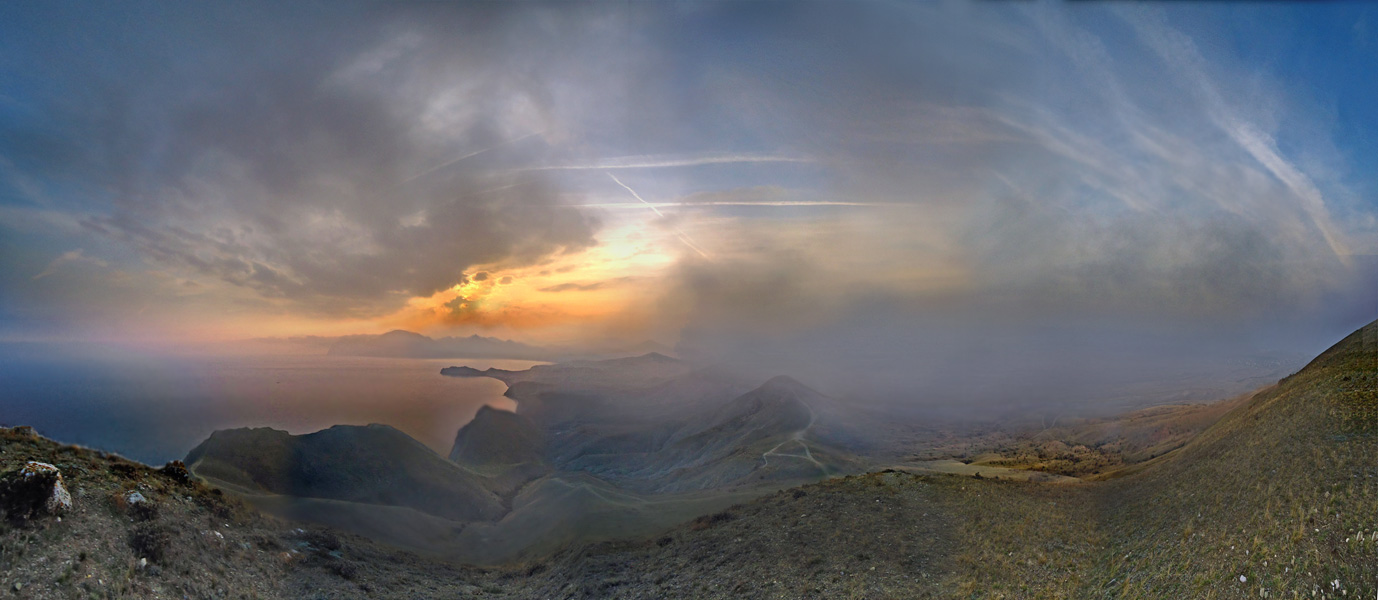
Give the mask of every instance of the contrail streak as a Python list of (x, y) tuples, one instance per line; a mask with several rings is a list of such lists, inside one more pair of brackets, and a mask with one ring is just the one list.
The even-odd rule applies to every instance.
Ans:
[[(813, 207), (874, 207), (885, 206), (884, 203), (850, 202), (842, 201), (764, 201), (760, 202), (744, 201), (739, 202), (727, 201), (709, 201), (707, 202), (664, 202), (650, 203), (652, 207), (663, 208), (733, 207), (764, 207), (768, 208)], [(604, 203), (580, 204), (575, 206), (591, 208), (637, 208), (643, 205), (636, 203), (608, 202)]]
[(708, 165), (746, 163), (811, 163), (812, 159), (799, 157), (771, 155), (733, 154), (712, 154), (693, 156), (644, 156), (620, 157), (606, 160), (600, 163), (588, 164), (547, 165), (527, 168), (522, 170), (594, 170), (690, 167)]
[(466, 154), (454, 159), (428, 169), (411, 177), (406, 180), (407, 183), (458, 163), (474, 156), (488, 152), (497, 148), (518, 142), (539, 134), (544, 132), (533, 132), (513, 139), (504, 141), (488, 147)]
[[(655, 205), (645, 200), (634, 190), (622, 182), (612, 173), (608, 172), (607, 174), (613, 181), (626, 190), (639, 201), (647, 206), (656, 214), (661, 217), (666, 217)], [(684, 244), (695, 251), (705, 259), (709, 258), (708, 254), (699, 247), (685, 234), (677, 229), (673, 229), (677, 236)]]

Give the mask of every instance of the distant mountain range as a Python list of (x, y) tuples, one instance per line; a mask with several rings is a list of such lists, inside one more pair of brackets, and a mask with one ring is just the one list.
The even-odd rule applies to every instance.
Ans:
[(357, 335), (340, 337), (329, 346), (327, 355), (408, 358), (492, 358), (552, 361), (560, 356), (558, 351), (513, 341), (481, 336), (432, 338), (421, 334), (402, 330), (396, 330), (378, 335)]
[(447, 358), (461, 359), (468, 358), (529, 360), (554, 362), (577, 360), (591, 360), (640, 355), (650, 352), (671, 353), (669, 348), (656, 342), (648, 340), (635, 344), (572, 348), (533, 345), (517, 341), (477, 335), (462, 337), (449, 336), (437, 338), (405, 330), (394, 330), (381, 334), (365, 334), (334, 337), (322, 336), (306, 336), (283, 338), (260, 338), (250, 342), (290, 346), (317, 352), (323, 349), (327, 355), (394, 358), (420, 358), (424, 359)]

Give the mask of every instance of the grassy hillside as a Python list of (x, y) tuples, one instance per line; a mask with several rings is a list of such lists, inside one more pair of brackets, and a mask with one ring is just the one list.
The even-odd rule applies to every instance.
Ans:
[(1254, 597), (1354, 597), (1373, 597), (1378, 588), (1378, 326), (1373, 323), (1342, 341), (1301, 371), (1232, 412), (1185, 448), (1106, 488), (1098, 510), (1108, 539), (1114, 540), (1091, 585), (1090, 592), (1127, 597), (1233, 597), (1244, 594)]
[(565, 553), (546, 574), (518, 582), (529, 595), (572, 598), (1368, 598), (1378, 594), (1378, 326), (1376, 322), (1341, 342), (1302, 371), (1242, 403), (1188, 444), (1108, 481), (1053, 484), (888, 472), (841, 478), (785, 492), (702, 519), (653, 541), (595, 546)]

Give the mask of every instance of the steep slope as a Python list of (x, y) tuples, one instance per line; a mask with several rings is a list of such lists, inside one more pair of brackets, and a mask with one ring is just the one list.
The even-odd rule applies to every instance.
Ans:
[(529, 420), (512, 412), (496, 409), (485, 405), (479, 409), (472, 421), (459, 430), (449, 456), (450, 460), (458, 464), (476, 467), (541, 462), (544, 443), (541, 433)]
[(1095, 575), (1093, 589), (1135, 597), (1164, 596), (1192, 597), (1292, 593), (1372, 597), (1378, 586), (1378, 414), (1378, 325), (1377, 321), (1347, 337), (1299, 371), (1232, 412), (1178, 452), (1162, 458), (1104, 489), (1102, 516), (1111, 545), (1105, 569)]
[(511, 412), (483, 406), (472, 421), (459, 430), (450, 454), (451, 461), (467, 470), (485, 475), (487, 487), (503, 499), (505, 505), (510, 506), (513, 495), (527, 483), (551, 472), (551, 468), (544, 460), (543, 456), (546, 446), (543, 434), (526, 418)]
[(806, 436), (814, 418), (810, 403), (823, 401), (823, 396), (789, 377), (778, 377), (712, 410), (706, 410), (673, 429), (659, 446), (639, 452), (590, 452), (586, 446), (583, 453), (565, 463), (566, 468), (588, 471), (634, 490), (660, 493), (723, 488), (740, 485), (764, 485), (805, 481), (858, 468), (853, 458)]
[(706, 418), (687, 425), (671, 440), (672, 445), (689, 439), (741, 442), (767, 437), (792, 434), (808, 428), (814, 419), (809, 400), (816, 402), (822, 395), (788, 376), (779, 376), (769, 380), (757, 388), (731, 401)]
[(1243, 403), (1185, 446), (1109, 481), (1050, 484), (888, 472), (836, 479), (782, 493), (683, 526), (653, 542), (604, 545), (565, 553), (542, 575), (518, 582), (526, 595), (616, 598), (855, 597), (928, 598), (1370, 598), (1378, 594), (1378, 424), (1378, 325), (1377, 321), (1343, 340), (1301, 371)]
[[(19, 524), (0, 518), (0, 597), (47, 600), (79, 598), (367, 598), (390, 599), (487, 597), (501, 591), (498, 574), (425, 559), (357, 536), (265, 517), (218, 489), (181, 476), (176, 468), (155, 469), (100, 451), (56, 443), (25, 428), (0, 429), (0, 478), (31, 460), (58, 465), (73, 497), (73, 505), (62, 514), (31, 518)], [(137, 491), (138, 504), (130, 504)]]
[(411, 508), (435, 516), (460, 521), (490, 520), (506, 512), (497, 496), (485, 488), (481, 478), (440, 457), (424, 445), (392, 427), (376, 424), (367, 426), (337, 426), (311, 434), (298, 436), (266, 428), (217, 431), (188, 454), (186, 462), (195, 474), (250, 492), (259, 491), (282, 495)]

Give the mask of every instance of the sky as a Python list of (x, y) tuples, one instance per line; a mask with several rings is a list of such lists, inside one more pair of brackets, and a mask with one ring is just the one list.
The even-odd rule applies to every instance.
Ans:
[(1071, 364), (1088, 356), (1115, 355), (1121, 362), (1280, 350), (1313, 353), (1378, 315), (1378, 9), (1363, 3), (460, 3), (50, 3), (0, 6), (0, 341), (207, 341), (411, 330), (434, 335), (489, 335), (534, 343), (605, 345), (655, 340), (691, 356), (795, 359), (903, 366), (993, 360)]

